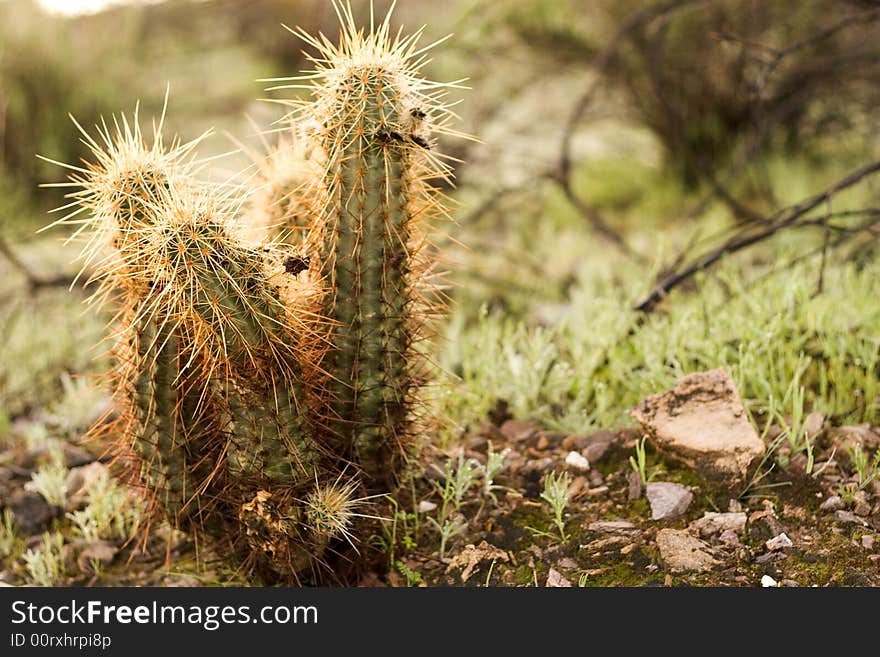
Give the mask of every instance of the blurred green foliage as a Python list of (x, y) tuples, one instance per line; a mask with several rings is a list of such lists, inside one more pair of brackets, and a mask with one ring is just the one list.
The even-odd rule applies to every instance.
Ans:
[[(665, 148), (668, 166), (676, 168), (685, 182), (693, 187), (706, 173), (715, 173), (734, 152), (750, 154), (780, 144), (799, 150), (809, 148), (811, 138), (848, 130), (868, 116), (876, 120), (880, 97), (880, 16), (876, 3), (857, 0), (717, 0), (710, 2), (647, 3), (642, 0), (595, 0), (585, 13), (583, 3), (572, 0), (524, 0), (511, 4), (504, 15), (509, 26), (539, 56), (563, 64), (589, 66), (625, 25), (620, 41), (603, 72), (611, 86), (626, 96), (625, 111), (653, 131)], [(649, 20), (650, 9), (662, 5), (678, 7)]]
[(46, 208), (58, 204), (61, 194), (50, 190), (36, 191), (39, 183), (61, 181), (66, 171), (36, 158), (36, 154), (74, 164), (86, 153), (67, 114), (71, 114), (87, 128), (122, 111), (130, 113), (139, 100), (144, 118), (160, 112), (167, 84), (171, 89), (170, 127), (191, 138), (212, 125), (222, 129), (241, 123), (265, 85), (256, 79), (294, 73), (301, 67), (300, 42), (281, 27), (282, 22), (314, 28), (314, 21), (329, 20), (327, 4), (313, 0), (261, 0), (250, 2), (177, 0), (153, 5), (122, 6), (99, 14), (68, 18), (46, 13), (35, 0), (7, 0), (0, 4), (0, 225), (18, 225), (19, 231), (30, 231), (45, 219), (41, 215)]

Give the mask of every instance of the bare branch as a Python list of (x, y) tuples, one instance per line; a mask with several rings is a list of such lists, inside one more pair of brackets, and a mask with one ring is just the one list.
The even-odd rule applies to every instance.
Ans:
[(841, 191), (849, 188), (880, 171), (880, 161), (875, 161), (851, 173), (822, 192), (777, 213), (771, 217), (759, 228), (734, 236), (718, 247), (701, 256), (679, 271), (664, 276), (651, 293), (637, 304), (634, 309), (643, 313), (650, 313), (667, 296), (670, 291), (698, 273), (712, 266), (729, 254), (737, 252), (771, 237), (782, 230), (797, 224), (799, 219)]

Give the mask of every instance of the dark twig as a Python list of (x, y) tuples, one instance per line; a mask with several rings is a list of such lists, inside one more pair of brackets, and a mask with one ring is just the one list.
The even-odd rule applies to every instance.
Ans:
[(758, 229), (731, 237), (721, 245), (696, 259), (679, 271), (668, 274), (662, 278), (651, 292), (634, 307), (637, 312), (650, 313), (671, 291), (696, 274), (712, 266), (729, 254), (735, 253), (771, 237), (782, 230), (794, 225), (805, 215), (838, 193), (857, 184), (866, 178), (880, 171), (880, 161), (875, 161), (851, 173), (824, 191), (777, 213), (771, 217)]
[(593, 227), (601, 236), (617, 246), (627, 255), (640, 260), (644, 258), (630, 247), (622, 236), (605, 221), (598, 209), (579, 198), (575, 192), (571, 181), (573, 164), (572, 144), (577, 129), (603, 83), (606, 71), (617, 59), (621, 47), (633, 32), (646, 24), (671, 12), (691, 5), (707, 3), (712, 0), (666, 0), (640, 9), (626, 18), (604, 48), (596, 57), (592, 65), (592, 69), (595, 76), (584, 93), (575, 104), (564, 127), (556, 170), (549, 174), (549, 178), (557, 183), (570, 203)]

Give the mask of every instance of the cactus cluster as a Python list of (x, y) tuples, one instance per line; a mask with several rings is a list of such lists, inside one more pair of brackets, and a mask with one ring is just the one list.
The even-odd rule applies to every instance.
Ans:
[(419, 72), (426, 59), (417, 34), (407, 37), (390, 33), (390, 15), (367, 31), (357, 28), (350, 6), (333, 2), (342, 23), (339, 43), (294, 31), (315, 49), (313, 72), (280, 81), (278, 88), (308, 86), (311, 98), (290, 102), (283, 136), (259, 166), (256, 187), (244, 195), (238, 187), (198, 181), (197, 141), (163, 143), (161, 118), (148, 145), (136, 115), (99, 126), (95, 138), (77, 124), (94, 157), (83, 167), (71, 167), (72, 212), (56, 223), (78, 225), (75, 234), (88, 236), (83, 256), (98, 285), (92, 301), (114, 311), (109, 338), (114, 367), (107, 375), (118, 404), (93, 431), (111, 439), (113, 454), (150, 503), (153, 515), (208, 541), (268, 580), (300, 583), (331, 564), (347, 543), (354, 545), (372, 498), (393, 490), (419, 427), (418, 396), (429, 367), (424, 341), (444, 300), (428, 231), (446, 214), (444, 199), (431, 180), (449, 176), (449, 169), (432, 149), (432, 135), (446, 131), (452, 115), (443, 102), (446, 85), (426, 81)]

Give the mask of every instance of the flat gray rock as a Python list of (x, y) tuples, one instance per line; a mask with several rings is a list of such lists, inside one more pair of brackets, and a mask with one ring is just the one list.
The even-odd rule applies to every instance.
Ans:
[(747, 518), (745, 512), (729, 512), (725, 513), (711, 512), (705, 512), (703, 517), (690, 523), (689, 528), (697, 533), (702, 537), (706, 537), (727, 532), (732, 532), (736, 535), (744, 534)]
[(627, 521), (597, 521), (589, 524), (588, 529), (591, 531), (614, 534), (629, 534), (638, 532), (638, 527), (632, 523)]
[(663, 520), (677, 517), (685, 513), (693, 499), (693, 494), (686, 488), (678, 484), (669, 482), (653, 482), (647, 484), (646, 493), (652, 512), (652, 520)]
[(644, 400), (632, 411), (632, 415), (648, 434), (656, 448), (665, 455), (680, 462), (697, 471), (714, 487), (730, 491), (736, 489), (745, 481), (753, 466), (764, 453), (765, 445), (750, 422), (735, 384), (725, 368), (695, 373), (685, 376), (672, 390), (654, 395)]
[(841, 510), (845, 508), (845, 504), (840, 496), (835, 495), (827, 498), (820, 504), (819, 509), (822, 511), (832, 512)]
[(656, 540), (660, 553), (661, 559), (667, 568), (672, 572), (678, 573), (689, 572), (707, 572), (721, 563), (712, 557), (707, 544), (693, 536), (685, 530), (663, 529), (659, 531)]

